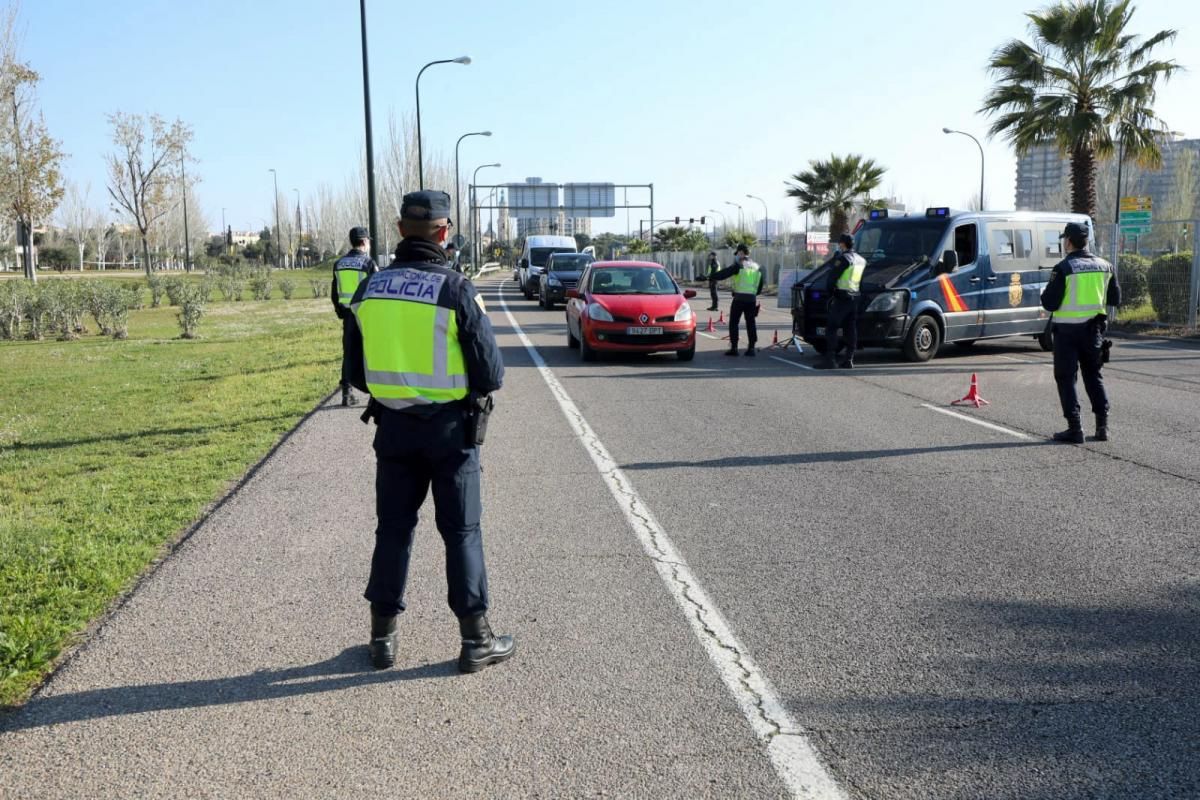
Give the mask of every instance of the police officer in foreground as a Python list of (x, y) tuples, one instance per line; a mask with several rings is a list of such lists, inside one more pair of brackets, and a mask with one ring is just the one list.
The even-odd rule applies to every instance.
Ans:
[(370, 657), (375, 668), (389, 668), (395, 661), (397, 615), (405, 609), (404, 595), (418, 511), (432, 487), (436, 524), (445, 546), (449, 605), (459, 621), (462, 645), (457, 668), (469, 673), (511, 657), (515, 647), (513, 637), (494, 635), (487, 620), (488, 590), (481, 533), (480, 450), (493, 393), (501, 387), (504, 367), (481, 297), (468, 279), (448, 267), (443, 245), (451, 227), (449, 194), (438, 191), (421, 191), (404, 195), (399, 223), (401, 238), (394, 262), (358, 288), (351, 303), (356, 325), (347, 357), (357, 366), (352, 376), (355, 386), (372, 395), (363, 420), (375, 419), (377, 529), (369, 580), (364, 596), (371, 604)]
[(357, 226), (350, 229), (349, 235), (351, 250), (334, 264), (331, 297), (335, 312), (343, 324), (343, 356), (340, 381), (343, 406), (354, 406), (357, 402), (352, 392), (349, 377), (350, 365), (345, 356), (348, 340), (352, 335), (353, 329), (352, 314), (349, 306), (354, 293), (363, 281), (379, 269), (369, 254), (369, 231), (366, 227)]
[[(867, 262), (860, 255), (854, 252), (854, 240), (850, 234), (842, 234), (839, 238), (834, 255), (831, 260), (832, 266), (829, 276), (829, 290), (830, 296), (826, 326), (826, 351), (822, 360), (815, 366), (819, 369), (830, 369), (837, 367), (853, 369), (853, 355), (857, 348), (857, 317), (861, 279)], [(839, 327), (842, 331), (847, 354), (840, 360), (836, 358), (839, 346)]]
[(729, 321), (730, 348), (724, 355), (737, 356), (738, 328), (741, 317), (745, 315), (748, 343), (748, 347), (743, 355), (752, 357), (756, 355), (757, 329), (756, 325), (757, 305), (757, 298), (763, 290), (764, 280), (759, 265), (750, 258), (748, 245), (739, 244), (735, 251), (735, 261), (731, 266), (710, 275), (710, 281), (714, 282), (732, 277), (731, 288), (733, 293)]
[(709, 287), (711, 298), (711, 304), (707, 311), (718, 310), (719, 304), (717, 281), (713, 276), (720, 271), (720, 265), (715, 251), (710, 251), (705, 272), (709, 283)]
[(1089, 226), (1085, 223), (1070, 222), (1066, 225), (1062, 235), (1069, 244), (1067, 257), (1053, 268), (1051, 278), (1041, 295), (1041, 306), (1052, 313), (1054, 375), (1064, 416), (1068, 424), (1067, 429), (1052, 435), (1055, 441), (1078, 444), (1084, 443), (1076, 385), (1077, 374), (1082, 372), (1083, 382), (1095, 416), (1095, 440), (1107, 442), (1109, 404), (1101, 373), (1106, 348), (1104, 334), (1107, 327), (1107, 306), (1120, 306), (1120, 289), (1111, 264), (1088, 250)]

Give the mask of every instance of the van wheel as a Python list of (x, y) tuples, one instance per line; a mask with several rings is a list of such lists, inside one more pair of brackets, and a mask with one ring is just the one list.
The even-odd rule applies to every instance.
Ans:
[(1050, 325), (1048, 324), (1044, 331), (1038, 335), (1037, 340), (1041, 349), (1046, 352), (1053, 352), (1053, 333)]
[(918, 362), (927, 362), (935, 356), (941, 343), (941, 333), (937, 321), (929, 315), (922, 315), (916, 319), (910, 328), (904, 344), (903, 351), (906, 358), (911, 361)]

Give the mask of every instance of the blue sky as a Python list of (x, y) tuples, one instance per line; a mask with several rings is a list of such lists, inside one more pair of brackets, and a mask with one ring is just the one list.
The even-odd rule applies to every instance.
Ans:
[[(489, 178), (502, 183), (537, 176), (553, 182), (592, 181), (655, 185), (656, 218), (738, 212), (724, 201), (740, 202), (748, 216), (762, 217), (761, 195), (773, 218), (789, 216), (793, 231), (804, 228), (783, 183), (812, 159), (853, 152), (874, 158), (888, 168), (882, 188), (913, 205), (965, 205), (979, 185), (979, 152), (968, 138), (941, 134), (943, 125), (972, 132), (984, 143), (989, 208), (1013, 206), (1015, 161), (1006, 142), (984, 139), (987, 123), (976, 111), (990, 83), (985, 67), (990, 51), (1011, 37), (1028, 37), (1023, 13), (1042, 4), (1024, 1), (927, 0), (921, 3), (665, 0), (614, 0), (601, 4), (532, 1), (419, 4), (404, 0), (367, 0), (375, 147), (386, 138), (388, 114), (412, 114), (414, 76), (427, 61), (469, 54), (473, 64), (432, 66), (421, 80), (424, 147), (452, 157), (454, 142), (464, 132), (490, 128), (495, 136), (467, 138), (460, 147), (465, 178), (477, 164), (500, 162)], [(106, 115), (116, 110), (180, 118), (194, 126), (199, 198), (211, 227), (219, 227), (222, 207), (233, 228), (259, 228), (272, 211), (271, 166), (278, 170), (280, 193), (308, 198), (322, 181), (339, 188), (351, 172), (363, 141), (359, 4), (353, 0), (203, 0), (187, 3), (144, 0), (22, 0), (19, 17), (20, 53), (43, 76), (38, 98), (49, 129), (69, 155), (64, 172), (100, 205), (105, 199), (103, 155), (112, 149)], [(1163, 88), (1156, 108), (1175, 130), (1200, 137), (1200, 4), (1145, 0), (1137, 4), (1132, 30), (1145, 35), (1173, 26), (1180, 34), (1166, 52), (1189, 69)], [(594, 229), (625, 232), (624, 211)]]

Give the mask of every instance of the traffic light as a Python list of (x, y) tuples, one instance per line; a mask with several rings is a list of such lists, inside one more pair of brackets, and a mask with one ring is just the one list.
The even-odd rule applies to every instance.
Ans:
[(705, 223), (705, 216), (702, 216), (700, 219), (700, 224), (703, 226)]
[(689, 224), (694, 224), (696, 220), (694, 219), (696, 218), (689, 218)]
[(674, 219), (674, 221), (675, 225), (679, 225), (680, 223), (681, 218), (677, 215)]

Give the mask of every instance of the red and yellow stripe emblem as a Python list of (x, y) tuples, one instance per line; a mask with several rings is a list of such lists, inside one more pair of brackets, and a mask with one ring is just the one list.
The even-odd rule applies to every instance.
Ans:
[(946, 275), (942, 275), (939, 279), (948, 311), (953, 312), (959, 312), (966, 311), (967, 308), (954, 286)]

